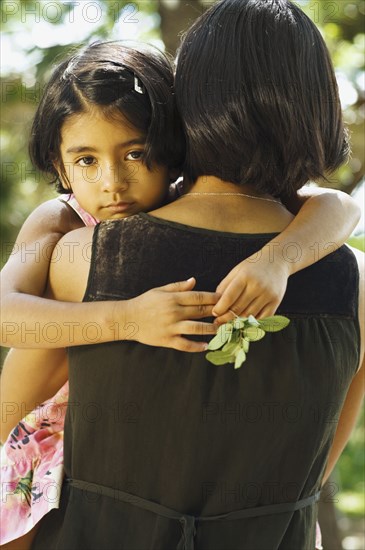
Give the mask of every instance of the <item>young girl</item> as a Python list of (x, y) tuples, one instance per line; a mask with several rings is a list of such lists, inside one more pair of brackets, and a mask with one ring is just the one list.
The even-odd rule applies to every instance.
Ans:
[[(93, 45), (60, 65), (51, 79), (35, 117), (31, 141), (32, 157), (38, 168), (52, 173), (63, 196), (38, 207), (25, 223), (18, 237), (15, 249), (3, 271), (3, 345), (27, 348), (50, 348), (11, 351), (4, 367), (2, 391), (7, 414), (3, 424), (5, 436), (21, 417), (39, 403), (45, 403), (19, 423), (10, 435), (4, 449), (3, 504), (2, 543), (28, 536), (15, 542), (16, 546), (29, 544), (33, 534), (32, 528), (48, 510), (58, 506), (59, 489), (62, 479), (62, 431), (67, 402), (67, 359), (62, 346), (89, 344), (124, 339), (137, 340), (145, 344), (172, 347), (185, 351), (204, 351), (206, 344), (182, 338), (182, 334), (213, 334), (215, 330), (211, 324), (185, 320), (209, 317), (220, 295), (212, 293), (193, 293), (194, 280), (172, 284), (147, 292), (132, 300), (77, 304), (53, 302), (39, 297), (45, 294), (51, 254), (61, 236), (83, 225), (93, 225), (98, 220), (119, 219), (154, 208), (167, 200), (169, 182), (181, 165), (183, 149), (173, 99), (173, 83), (171, 67), (161, 54), (144, 53), (113, 43)], [(243, 262), (230, 273), (218, 288), (223, 294), (222, 301), (215, 306), (221, 321), (232, 315), (229, 310), (241, 315), (247, 309), (256, 316), (265, 316), (274, 312), (284, 293), (288, 276), (332, 251), (333, 247), (324, 248), (328, 241), (344, 242), (356, 222), (357, 211), (344, 195), (327, 193), (307, 201), (297, 219), (263, 251), (259, 263), (257, 255)], [(296, 263), (283, 253), (293, 241), (303, 252)], [(310, 245), (318, 243), (318, 255), (314, 258)], [(318, 236), (318, 218), (322, 224), (320, 243)], [(256, 285), (253, 273), (260, 282)], [(348, 224), (341, 224), (347, 216)]]

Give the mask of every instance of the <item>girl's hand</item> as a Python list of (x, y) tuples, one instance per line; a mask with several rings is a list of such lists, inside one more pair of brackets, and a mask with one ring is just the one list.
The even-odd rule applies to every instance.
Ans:
[[(139, 296), (130, 300), (126, 318), (126, 323), (134, 324), (135, 330), (132, 339), (151, 346), (160, 346), (188, 352), (204, 352), (208, 345), (204, 342), (191, 341), (181, 335), (192, 335), (204, 337), (216, 334), (216, 326), (210, 323), (195, 321), (202, 318), (212, 317), (212, 310), (220, 296), (216, 293), (197, 291), (192, 291), (196, 283), (196, 279), (192, 278), (188, 280), (174, 283), (150, 290)], [(114, 320), (116, 317), (116, 312), (114, 312)]]
[(256, 319), (274, 315), (286, 291), (288, 277), (291, 273), (289, 263), (285, 261), (273, 260), (268, 253), (258, 259), (257, 253), (235, 266), (231, 271), (221, 282), (215, 291), (222, 295), (212, 312), (217, 318), (215, 324), (221, 324), (234, 319), (235, 315), (247, 317), (252, 314)]
[[(214, 309), (219, 324), (234, 319), (234, 314), (245, 316), (251, 314), (259, 318), (273, 315), (282, 300), (286, 289), (288, 277), (322, 259), (347, 240), (359, 220), (360, 210), (355, 201), (345, 193), (334, 190), (305, 186), (283, 204), (294, 214), (298, 214), (284, 230), (258, 252), (235, 267), (215, 290), (223, 295)], [(290, 259), (290, 244), (296, 244), (295, 248), (300, 251), (299, 258)]]

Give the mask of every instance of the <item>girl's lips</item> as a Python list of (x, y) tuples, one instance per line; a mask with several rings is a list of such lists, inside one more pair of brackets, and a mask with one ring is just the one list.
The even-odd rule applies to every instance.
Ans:
[(114, 213), (120, 213), (128, 210), (134, 203), (132, 202), (121, 202), (117, 203), (114, 203), (110, 204), (105, 207), (106, 208)]

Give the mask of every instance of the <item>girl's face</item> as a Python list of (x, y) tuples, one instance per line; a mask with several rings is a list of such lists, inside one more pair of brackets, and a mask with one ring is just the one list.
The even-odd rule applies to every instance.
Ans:
[[(96, 107), (89, 111), (72, 115), (67, 118), (61, 129), (61, 157), (69, 182), (63, 180), (63, 186), (71, 189), (82, 208), (100, 220), (124, 218), (142, 211), (148, 211), (160, 206), (167, 194), (169, 182), (168, 167), (154, 165), (150, 171), (143, 162), (144, 144), (145, 138), (138, 130), (134, 129), (121, 117), (120, 122), (108, 121)], [(56, 166), (60, 174), (60, 166)]]

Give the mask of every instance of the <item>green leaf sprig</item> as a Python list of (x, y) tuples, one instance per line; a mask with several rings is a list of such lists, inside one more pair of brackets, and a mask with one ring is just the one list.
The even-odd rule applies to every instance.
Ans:
[(206, 359), (215, 365), (223, 365), (227, 363), (234, 363), (234, 368), (239, 369), (246, 360), (249, 347), (251, 342), (256, 342), (264, 338), (266, 332), (278, 332), (288, 326), (290, 320), (284, 316), (276, 315), (257, 320), (254, 316), (250, 315), (249, 317), (238, 317), (220, 326), (214, 338), (209, 342), (208, 347), (209, 352), (206, 355)]

